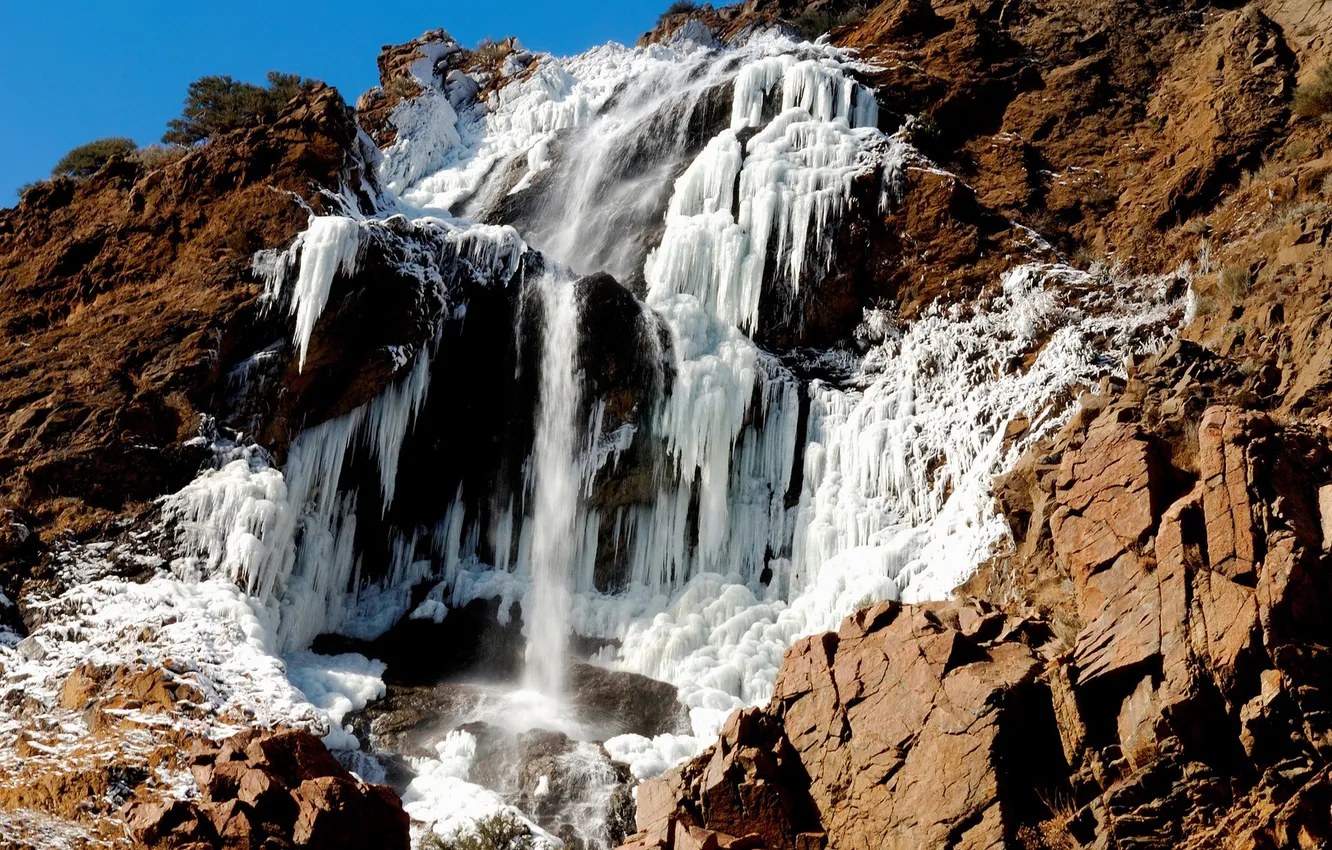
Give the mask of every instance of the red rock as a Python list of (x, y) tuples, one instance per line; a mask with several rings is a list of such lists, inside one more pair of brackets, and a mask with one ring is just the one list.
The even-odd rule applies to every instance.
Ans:
[(292, 793), (300, 809), (291, 838), (297, 845), (326, 850), (352, 850), (371, 846), (407, 848), (409, 841), (409, 819), (394, 796), (350, 780), (331, 776), (321, 776), (304, 780)]
[(300, 729), (291, 729), (256, 738), (246, 745), (245, 751), (251, 765), (261, 768), (279, 782), (293, 789), (305, 779), (328, 777), (350, 780), (351, 776), (337, 761), (320, 740), (307, 731)]
[(718, 833), (681, 822), (676, 822), (673, 834), (672, 850), (718, 850), (719, 846)]
[(207, 843), (217, 842), (217, 835), (212, 823), (199, 807), (191, 802), (179, 800), (168, 800), (160, 802), (133, 803), (127, 808), (126, 815), (127, 824), (136, 837), (149, 848), (174, 847), (196, 839)]

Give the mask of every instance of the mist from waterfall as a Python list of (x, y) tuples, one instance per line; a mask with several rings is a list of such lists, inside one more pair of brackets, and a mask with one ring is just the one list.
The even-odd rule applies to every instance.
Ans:
[(530, 603), (524, 606), (527, 634), (525, 685), (555, 698), (562, 694), (571, 602), (573, 567), (581, 478), (575, 454), (580, 387), (576, 361), (578, 338), (578, 306), (573, 282), (548, 274), (537, 284), (543, 305), (544, 323), (536, 431), (532, 457), (532, 481), (534, 492)]

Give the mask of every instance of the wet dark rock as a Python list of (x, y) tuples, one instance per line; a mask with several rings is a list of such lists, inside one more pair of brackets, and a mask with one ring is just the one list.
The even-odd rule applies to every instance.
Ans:
[(567, 686), (582, 714), (589, 722), (604, 730), (607, 737), (618, 734), (632, 733), (650, 737), (665, 733), (684, 734), (690, 729), (687, 710), (678, 700), (675, 686), (638, 674), (613, 670), (590, 664), (574, 663), (569, 666)]

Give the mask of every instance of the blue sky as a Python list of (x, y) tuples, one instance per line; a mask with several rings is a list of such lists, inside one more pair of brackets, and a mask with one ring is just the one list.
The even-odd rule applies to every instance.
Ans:
[(336, 86), (349, 102), (377, 82), (376, 59), (381, 45), (406, 41), (429, 29), (445, 27), (463, 44), (515, 34), (528, 48), (569, 55), (610, 39), (630, 44), (653, 23), (671, 0), (462, 0), (458, 2), (417, 2), (409, 0), (299, 2), (236, 0), (177, 0), (173, 2), (66, 2), (62, 0), (3, 0), (0, 27), (0, 207), (15, 204), (17, 186), (46, 177), (59, 156), (78, 144), (106, 136), (128, 136), (143, 144), (157, 141), (169, 119), (179, 114), (188, 82), (206, 74), (223, 74), (260, 83), (270, 68), (322, 79)]

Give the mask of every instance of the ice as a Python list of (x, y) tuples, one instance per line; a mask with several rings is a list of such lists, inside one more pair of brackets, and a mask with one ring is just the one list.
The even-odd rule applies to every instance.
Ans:
[(342, 416), (301, 432), (292, 443), (284, 471), (269, 467), (266, 454), (252, 448), (220, 469), (206, 471), (180, 491), (163, 499), (163, 521), (176, 535), (180, 556), (172, 566), (178, 576), (199, 578), (222, 574), (240, 583), (275, 615), (278, 650), (288, 652), (305, 648), (318, 633), (339, 628), (356, 601), (351, 583), (359, 559), (354, 547), (357, 494), (339, 491), (342, 469), (350, 450), (359, 442), (366, 444), (380, 471), (382, 504), (392, 503), (401, 445), (429, 389), (430, 352), (422, 351), (409, 374), (371, 402)]
[[(285, 254), (265, 264), (255, 264), (265, 283), (265, 295), (271, 299), (289, 298), (289, 312), (295, 319), (293, 338), (299, 352), (298, 367), (303, 369), (314, 328), (326, 305), (336, 274), (347, 276), (355, 274), (360, 246), (361, 226), (356, 220), (341, 216), (311, 216), (307, 229), (300, 234)], [(299, 265), (298, 273), (289, 293), (283, 293), (290, 267)]]
[(627, 734), (608, 739), (604, 745), (613, 760), (629, 765), (631, 773), (639, 780), (657, 776), (676, 764), (693, 756), (702, 750), (699, 740), (691, 736), (681, 736), (662, 734), (649, 739), (641, 735)]
[[(878, 599), (922, 600), (945, 597), (1008, 538), (1006, 525), (994, 510), (991, 480), (1014, 463), (1032, 442), (1059, 426), (1071, 411), (1069, 390), (1118, 369), (1118, 352), (1147, 350), (1167, 338), (1183, 306), (1167, 294), (1166, 281), (1092, 276), (1061, 266), (1028, 265), (1006, 274), (1000, 295), (972, 307), (934, 308), (906, 329), (890, 328), (883, 315), (873, 315), (865, 335), (883, 340), (867, 355), (857, 390), (813, 383), (801, 498), (796, 510), (791, 560), (774, 558), (767, 565), (773, 576), (766, 586), (739, 574), (698, 573), (661, 608), (640, 595), (640, 612), (619, 620), (623, 645), (614, 661), (620, 666), (675, 683), (690, 710), (697, 741), (708, 742), (730, 709), (769, 700), (784, 648), (799, 636), (832, 629), (855, 609)], [(1031, 421), (1030, 431), (1007, 446), (1003, 438), (1007, 423), (1021, 414)], [(576, 624), (592, 633), (617, 622), (602, 613)], [(1012, 368), (1026, 354), (1036, 355), (1029, 369)]]
[[(829, 629), (871, 600), (941, 598), (1009, 540), (993, 504), (992, 480), (1068, 417), (1075, 391), (1118, 369), (1124, 355), (1166, 340), (1182, 309), (1163, 282), (1040, 264), (1016, 267), (975, 303), (930, 307), (908, 326), (897, 323), (890, 305), (868, 310), (854, 349), (772, 356), (753, 340), (767, 316), (780, 322), (819, 290), (845, 217), (888, 210), (903, 202), (909, 169), (932, 168), (905, 140), (880, 133), (874, 93), (857, 81), (854, 56), (768, 33), (727, 48), (698, 37), (635, 50), (612, 44), (569, 59), (542, 57), (480, 104), (473, 82), (454, 72), (439, 80), (432, 56), (412, 71), (427, 91), (394, 111), (399, 137), (378, 164), (392, 221), (318, 218), (287, 252), (255, 259), (276, 297), (290, 297), (301, 361), (334, 277), (355, 268), (357, 246), (390, 230), (418, 240), (421, 283), (443, 291), (447, 318), (465, 318), (468, 304), (450, 298), (451, 274), (502, 287), (522, 278), (529, 245), (544, 251), (544, 277), (524, 280), (522, 297), (540, 297), (545, 326), (533, 446), (518, 493), (441, 493), (445, 514), (385, 532), (389, 575), (373, 585), (361, 581), (355, 541), (361, 505), (393, 506), (401, 447), (430, 388), (432, 350), (398, 353), (404, 372), (376, 401), (298, 434), (281, 473), (260, 452), (220, 462), (164, 505), (182, 546), (176, 574), (226, 577), (245, 588), (267, 651), (302, 661), (286, 671), (336, 743), (345, 712), (374, 696), (375, 670), (299, 654), (321, 630), (374, 638), (401, 616), (434, 620), (475, 599), (498, 599), (501, 622), (519, 605), (529, 646), (527, 691), (501, 702), (493, 716), (516, 728), (555, 728), (590, 735), (564, 712), (558, 675), (571, 632), (607, 642), (595, 661), (674, 683), (690, 717), (690, 735), (613, 737), (606, 748), (639, 778), (655, 775), (710, 744), (730, 711), (769, 700), (784, 651), (797, 637)], [(661, 393), (641, 403), (638, 421), (606, 434), (605, 400), (582, 397), (573, 276), (603, 269), (644, 284), (643, 338), (671, 343), (647, 354), (663, 361)], [(410, 813), (445, 838), (505, 804), (468, 781), (476, 742), (460, 736), (442, 741), (437, 758), (423, 759), (404, 800)], [(641, 449), (652, 458), (651, 499), (603, 514), (589, 504), (596, 472)], [(627, 561), (627, 586), (611, 595), (593, 588), (597, 544), (607, 539)], [(359, 450), (379, 464), (379, 499), (344, 486), (342, 467)], [(518, 214), (518, 227), (473, 223), (499, 204)], [(1031, 423), (1022, 437), (1005, 441), (1006, 426), (1019, 416)], [(589, 793), (605, 784), (587, 759)]]
[[(18, 689), (56, 714), (66, 677), (80, 664), (119, 666), (132, 660), (136, 668), (162, 667), (173, 677), (190, 683), (205, 695), (201, 713), (171, 716), (169, 722), (218, 738), (237, 732), (236, 719), (249, 717), (255, 726), (298, 725), (322, 735), (338, 727), (345, 704), (334, 700), (335, 692), (358, 694), (351, 702), (384, 685), (370, 683), (376, 676), (374, 664), (358, 656), (343, 656), (332, 662), (316, 706), (287, 678), (287, 667), (277, 653), (271, 613), (227, 578), (219, 577), (199, 582), (157, 577), (140, 584), (105, 578), (74, 587), (56, 597), (31, 602), (44, 621), (31, 635), (43, 648), (29, 656), (0, 645), (0, 688)], [(310, 656), (308, 667), (317, 670), (318, 656)]]
[(372, 701), (385, 695), (386, 687), (382, 677), (387, 667), (383, 662), (352, 653), (330, 656), (301, 651), (285, 657), (288, 680), (298, 688), (310, 703), (328, 718), (330, 729), (324, 740), (331, 750), (359, 750), (360, 743), (349, 727), (344, 727), (343, 721), (348, 713), (362, 709)]

